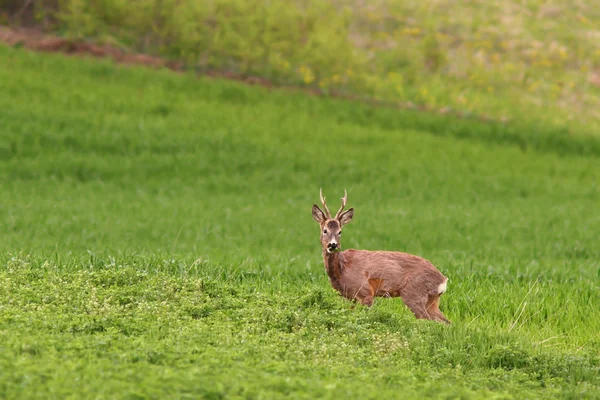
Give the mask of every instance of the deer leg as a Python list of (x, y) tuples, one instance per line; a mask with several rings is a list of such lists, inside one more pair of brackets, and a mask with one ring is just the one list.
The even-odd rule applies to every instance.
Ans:
[(440, 295), (438, 294), (436, 295), (430, 296), (427, 306), (427, 310), (431, 317), (437, 321), (442, 322), (446, 324), (450, 324), (450, 322), (439, 309)]
[(360, 300), (362, 304), (368, 307), (371, 307), (373, 303), (373, 296), (369, 295), (369, 296), (364, 297)]
[(372, 307), (374, 295), (373, 290), (370, 285), (366, 284), (359, 289), (354, 297), (354, 300), (358, 300), (362, 304), (368, 307)]
[(427, 301), (420, 296), (406, 296), (402, 298), (406, 305), (413, 313), (417, 319), (426, 319), (430, 320), (434, 318), (428, 313), (426, 305), (427, 305)]

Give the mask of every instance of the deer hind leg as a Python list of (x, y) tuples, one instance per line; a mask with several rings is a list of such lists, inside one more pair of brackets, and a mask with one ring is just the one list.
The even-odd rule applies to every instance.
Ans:
[(441, 294), (434, 295), (430, 295), (427, 306), (427, 310), (430, 316), (435, 320), (446, 324), (450, 324), (450, 322), (439, 309), (439, 305)]
[(431, 315), (427, 312), (427, 299), (420, 295), (421, 294), (412, 295), (414, 296), (409, 295), (402, 297), (405, 304), (413, 313), (417, 319), (426, 319), (430, 320), (432, 319)]

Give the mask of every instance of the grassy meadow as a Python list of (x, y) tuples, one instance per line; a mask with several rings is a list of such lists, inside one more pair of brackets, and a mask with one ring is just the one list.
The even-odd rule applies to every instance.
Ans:
[[(409, 111), (399, 111), (163, 71), (118, 67), (106, 61), (83, 60), (0, 46), (0, 398), (231, 398), (258, 399), (285, 398), (600, 398), (600, 228), (598, 172), (600, 145), (592, 139), (568, 138), (532, 125), (522, 130)], [(377, 299), (372, 309), (351, 306), (333, 291), (322, 265), (318, 228), (310, 214), (321, 186), (333, 209), (346, 188), (356, 215), (344, 231), (343, 248), (402, 250), (430, 259), (451, 280), (440, 305), (452, 326), (416, 320), (399, 299)]]

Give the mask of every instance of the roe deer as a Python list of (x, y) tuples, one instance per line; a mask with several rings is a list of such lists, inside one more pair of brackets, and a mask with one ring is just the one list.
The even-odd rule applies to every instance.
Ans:
[(320, 190), (320, 197), (325, 213), (315, 203), (312, 208), (313, 219), (320, 224), (322, 250), (325, 267), (332, 286), (344, 297), (370, 307), (375, 297), (400, 297), (417, 318), (434, 320), (448, 324), (451, 322), (439, 310), (440, 296), (445, 292), (448, 279), (429, 261), (417, 256), (401, 252), (385, 251), (372, 251), (349, 249), (341, 252), (340, 236), (342, 232), (341, 228), (352, 220), (354, 213), (354, 208), (344, 211), (347, 200), (347, 191), (342, 199), (342, 205), (333, 219)]

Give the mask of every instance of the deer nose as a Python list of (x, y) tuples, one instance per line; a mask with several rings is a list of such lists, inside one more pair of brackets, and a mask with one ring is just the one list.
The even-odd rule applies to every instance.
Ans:
[(328, 244), (328, 247), (331, 249), (336, 249), (337, 247), (337, 243), (333, 242), (332, 242)]

